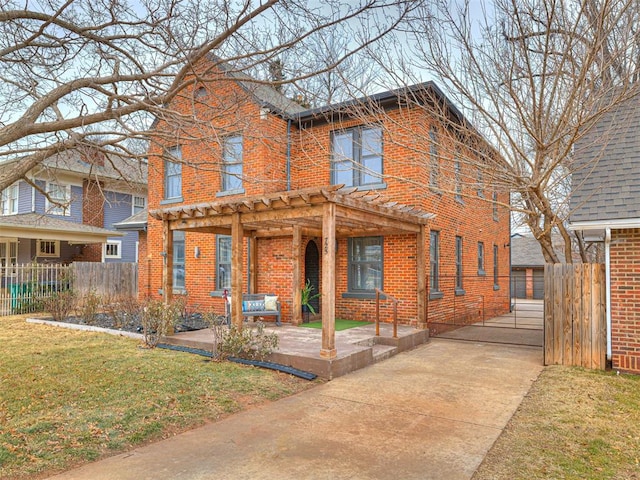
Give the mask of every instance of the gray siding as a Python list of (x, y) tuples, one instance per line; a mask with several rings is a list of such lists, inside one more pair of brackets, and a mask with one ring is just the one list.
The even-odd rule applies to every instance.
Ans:
[[(113, 224), (124, 220), (132, 215), (132, 195), (113, 192), (105, 192), (105, 197), (104, 228), (113, 229)], [(121, 241), (121, 259), (106, 259), (107, 262), (135, 262), (136, 244), (138, 240), (138, 232), (126, 232), (125, 237), (115, 237), (108, 240)]]
[(614, 220), (640, 217), (640, 97), (635, 97), (603, 117), (576, 145), (575, 153), (576, 165), (575, 172), (572, 177), (573, 191), (571, 199), (572, 214), (570, 218), (572, 222)]

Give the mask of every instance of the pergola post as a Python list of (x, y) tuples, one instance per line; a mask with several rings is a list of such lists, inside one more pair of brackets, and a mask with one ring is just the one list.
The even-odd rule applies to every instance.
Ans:
[(427, 289), (426, 282), (426, 248), (425, 244), (426, 240), (426, 229), (425, 225), (420, 225), (420, 230), (416, 235), (416, 241), (417, 281), (417, 323), (416, 327), (419, 329), (427, 329), (426, 306), (427, 299), (426, 298)]
[(163, 258), (162, 282), (163, 296), (163, 300), (166, 306), (171, 302), (173, 293), (173, 236), (172, 231), (169, 226), (169, 222), (165, 220), (163, 223), (163, 229), (162, 233), (163, 237), (163, 250), (162, 254)]
[(292, 269), (293, 307), (292, 322), (294, 325), (298, 325), (302, 323), (302, 316), (301, 301), (302, 295), (301, 291), (303, 284), (302, 275), (301, 260), (302, 254), (301, 250), (302, 238), (300, 226), (295, 225), (293, 228), (292, 249)]
[(243, 324), (242, 305), (243, 283), (243, 230), (240, 217), (240, 213), (236, 212), (232, 214), (231, 225), (232, 261), (231, 272), (231, 319), (233, 324), (241, 331)]
[(256, 238), (253, 234), (248, 240), (249, 244), (249, 293), (257, 293), (257, 277), (258, 273), (257, 248), (257, 242)]
[(336, 244), (336, 205), (332, 202), (328, 202), (323, 205), (322, 242), (322, 346), (320, 356), (328, 359), (335, 358), (337, 354), (335, 346), (335, 292)]

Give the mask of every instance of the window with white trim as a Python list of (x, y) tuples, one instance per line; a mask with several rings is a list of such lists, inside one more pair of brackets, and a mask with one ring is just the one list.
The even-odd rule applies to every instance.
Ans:
[(36, 245), (36, 257), (60, 257), (60, 242), (56, 240), (37, 240)]
[(54, 215), (59, 215), (70, 216), (71, 189), (70, 185), (63, 185), (58, 183), (48, 182), (46, 190), (47, 194), (45, 203), (46, 213)]
[(18, 199), (19, 189), (17, 183), (8, 187), (0, 193), (0, 215), (10, 215), (18, 213)]
[(146, 198), (144, 197), (137, 196), (133, 196), (132, 201), (132, 214), (136, 214), (142, 211), (146, 208)]
[(122, 242), (118, 240), (109, 240), (104, 245), (104, 258), (121, 259), (121, 252)]
[(4, 241), (0, 243), (0, 277), (14, 276), (17, 274), (16, 270), (18, 245), (17, 241)]

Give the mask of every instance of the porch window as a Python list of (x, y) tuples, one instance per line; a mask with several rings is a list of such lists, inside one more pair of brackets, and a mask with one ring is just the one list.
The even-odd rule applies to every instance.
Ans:
[(121, 257), (121, 241), (108, 241), (104, 246), (104, 254), (105, 258), (120, 259)]
[(216, 287), (219, 292), (231, 288), (231, 236), (225, 235), (217, 235), (216, 256)]
[(184, 290), (185, 288), (185, 277), (186, 273), (185, 268), (185, 232), (183, 231), (173, 230), (173, 289)]
[(431, 127), (429, 132), (430, 144), (429, 158), (430, 156), (430, 167), (429, 186), (433, 188), (438, 188), (440, 179), (439, 148), (439, 136), (438, 131), (436, 127)]
[(484, 275), (486, 274), (485, 269), (485, 258), (484, 260), (485, 254), (484, 243), (482, 242), (478, 242), (478, 275)]
[(46, 191), (47, 192), (46, 205), (46, 211), (48, 214), (70, 216), (70, 204), (71, 200), (70, 185), (64, 185), (57, 183), (48, 183)]
[(348, 277), (349, 291), (360, 293), (373, 293), (376, 288), (382, 289), (383, 281), (383, 237), (362, 237), (349, 239), (349, 254)]
[(146, 201), (145, 197), (135, 196), (133, 196), (132, 203), (132, 214), (136, 214), (144, 210), (146, 206)]
[(455, 239), (455, 291), (456, 295), (462, 295), (465, 293), (463, 287), (463, 240), (461, 236), (456, 236)]
[(182, 163), (179, 162), (182, 160), (181, 146), (176, 146), (166, 149), (164, 161), (164, 199), (180, 199), (182, 196)]
[(440, 232), (431, 230), (430, 233), (430, 274), (429, 278), (430, 294), (430, 298), (440, 298), (442, 295), (439, 282), (440, 278), (439, 274), (440, 268), (439, 264), (440, 254)]
[(0, 277), (16, 276), (17, 254), (17, 249), (18, 245), (16, 241), (8, 241), (6, 242), (0, 242)]
[(15, 184), (10, 186), (4, 190), (0, 194), (0, 215), (10, 215), (18, 213), (18, 195), (19, 191), (18, 184)]
[(234, 136), (228, 137), (224, 140), (223, 149), (222, 187), (222, 192), (241, 192), (243, 188), (243, 138), (240, 134)]
[(60, 241), (44, 240), (37, 240), (36, 251), (38, 257), (60, 257)]
[(367, 186), (371, 187), (384, 186), (382, 181), (383, 169), (382, 133), (381, 127), (358, 127), (347, 130), (332, 132), (331, 142), (332, 146), (331, 181), (334, 185), (343, 184), (347, 186)]

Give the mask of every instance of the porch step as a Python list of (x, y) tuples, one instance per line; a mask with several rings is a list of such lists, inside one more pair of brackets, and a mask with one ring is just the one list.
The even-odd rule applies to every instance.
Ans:
[(397, 347), (379, 344), (377, 344), (372, 346), (373, 360), (373, 364), (387, 359), (393, 356), (397, 353)]

